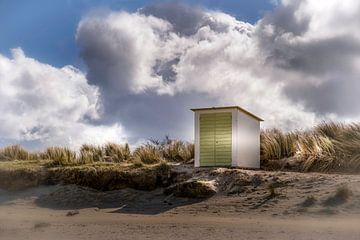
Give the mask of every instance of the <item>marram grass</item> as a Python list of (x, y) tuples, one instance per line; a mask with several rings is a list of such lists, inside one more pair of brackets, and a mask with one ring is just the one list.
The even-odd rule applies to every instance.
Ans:
[(360, 172), (360, 123), (347, 124), (330, 122), (331, 123), (322, 123), (310, 130), (299, 132), (282, 133), (280, 130), (266, 130), (261, 132), (261, 159), (263, 163), (269, 160), (279, 160), (291, 157), (296, 159), (301, 163), (299, 171), (342, 172)]
[(62, 147), (56, 146), (50, 147), (41, 152), (34, 153), (27, 150), (18, 145), (16, 145), (0, 148), (0, 161), (9, 161), (20, 160), (24, 161), (33, 160), (48, 160), (46, 165), (53, 166), (74, 166), (90, 164), (101, 162), (102, 163), (117, 163), (132, 164), (136, 166), (141, 166), (149, 164), (158, 164), (164, 162), (186, 162), (194, 158), (194, 144), (176, 140), (172, 140), (167, 137), (163, 140), (152, 140), (139, 146), (132, 152), (128, 144), (123, 144), (109, 143), (102, 145), (83, 144), (77, 152), (67, 147)]
[[(312, 129), (304, 131), (284, 132), (277, 129), (263, 130), (261, 133), (261, 160), (263, 166), (270, 163), (279, 163), (284, 162), (288, 159), (295, 159), (299, 164), (296, 170), (306, 172), (310, 171), (331, 172), (360, 172), (360, 123), (347, 124), (330, 122), (331, 123), (322, 123)], [(65, 147), (51, 147), (41, 152), (30, 152), (18, 145), (11, 146), (0, 148), (0, 161), (11, 161), (16, 160), (20, 161), (41, 160), (46, 160), (47, 164), (51, 166), (75, 166), (99, 163), (119, 163), (139, 167), (167, 162), (180, 162), (184, 163), (189, 162), (194, 158), (194, 144), (166, 137), (164, 140), (151, 140), (139, 146), (132, 151), (127, 144), (119, 144), (109, 143), (101, 146), (85, 144), (77, 152)]]

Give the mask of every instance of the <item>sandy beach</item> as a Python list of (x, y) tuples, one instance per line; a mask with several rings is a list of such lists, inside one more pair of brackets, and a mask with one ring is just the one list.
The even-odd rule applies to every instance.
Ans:
[(1, 228), (0, 235), (1, 239), (11, 240), (26, 239), (52, 239), (56, 240), (95, 239), (225, 239), (327, 239), (359, 239), (360, 231), (358, 227), (360, 222), (359, 218), (323, 217), (311, 218), (297, 218), (289, 217), (283, 218), (254, 216), (242, 214), (236, 217), (214, 215), (210, 216), (205, 216), (201, 214), (188, 215), (184, 214), (176, 214), (144, 215), (112, 213), (108, 210), (95, 211), (94, 209), (82, 209), (78, 215), (66, 217), (66, 211), (58, 211), (46, 209), (40, 209), (30, 205), (14, 205), (6, 208), (1, 207), (0, 220)]
[[(269, 191), (266, 184), (261, 184), (255, 188), (251, 186), (237, 193), (221, 191), (207, 199), (194, 199), (163, 195), (163, 188), (152, 191), (143, 191), (127, 189), (105, 192), (74, 185), (42, 186), (20, 191), (12, 192), (0, 191), (0, 239), (8, 240), (23, 239), (35, 240), (49, 239), (60, 240), (91, 239), (253, 239), (359, 239), (360, 233), (360, 200), (359, 196), (360, 176), (352, 175), (332, 175), (312, 173), (308, 174), (235, 170), (236, 175), (245, 173), (251, 175), (262, 176), (263, 181), (276, 178), (278, 183), (286, 183), (277, 188), (277, 196), (269, 198)], [(331, 202), (340, 186), (346, 185), (351, 191), (351, 197), (345, 201), (338, 200)], [(311, 204), (305, 203), (310, 195), (317, 200)], [(224, 188), (229, 183), (223, 182), (217, 188)], [(237, 180), (232, 171), (231, 179)]]

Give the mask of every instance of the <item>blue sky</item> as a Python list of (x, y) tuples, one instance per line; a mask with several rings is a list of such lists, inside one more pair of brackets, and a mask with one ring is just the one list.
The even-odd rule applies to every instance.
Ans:
[[(1, 0), (0, 5), (0, 53), (7, 56), (10, 54), (9, 49), (17, 47), (21, 47), (27, 55), (32, 57), (42, 62), (58, 67), (70, 64), (83, 69), (82, 61), (78, 55), (78, 51), (75, 39), (75, 33), (77, 25), (82, 17), (88, 13), (97, 9), (125, 10), (132, 12), (141, 7), (161, 2), (162, 1), (128, 0), (32, 0)], [(234, 1), (200, 0), (195, 3), (206, 8), (220, 10), (234, 16), (240, 20), (253, 23), (257, 21), (266, 11), (270, 10), (274, 7), (270, 0), (246, 0)], [(194, 2), (189, 0), (184, 2), (195, 4)]]

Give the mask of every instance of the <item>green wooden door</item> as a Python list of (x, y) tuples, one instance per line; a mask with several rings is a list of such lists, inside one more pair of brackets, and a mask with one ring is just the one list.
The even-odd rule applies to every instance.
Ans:
[(232, 113), (212, 113), (210, 114), (201, 114), (200, 117), (200, 166), (231, 166), (232, 152)]

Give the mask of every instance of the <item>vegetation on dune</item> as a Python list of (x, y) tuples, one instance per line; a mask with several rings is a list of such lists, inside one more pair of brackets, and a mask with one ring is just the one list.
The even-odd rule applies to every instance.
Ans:
[(170, 172), (168, 163), (179, 162), (186, 162), (192, 159), (194, 155), (193, 144), (176, 140), (172, 140), (167, 137), (163, 140), (159, 141), (152, 140), (139, 146), (132, 153), (128, 144), (121, 144), (109, 143), (101, 146), (84, 144), (77, 152), (65, 147), (50, 147), (43, 151), (34, 153), (28, 151), (17, 145), (7, 147), (0, 149), (0, 188), (12, 190), (45, 184), (63, 183), (68, 184), (77, 184), (103, 190), (108, 190), (119, 189), (129, 187), (137, 189), (148, 190), (161, 186), (165, 186), (169, 184), (173, 176)]
[[(312, 129), (304, 131), (283, 132), (277, 129), (263, 130), (261, 133), (261, 164), (264, 169), (287, 169), (306, 172), (310, 171), (331, 172), (360, 172), (360, 123), (348, 124), (329, 122), (331, 123), (322, 123)], [(76, 152), (67, 147), (51, 147), (41, 152), (30, 152), (18, 145), (11, 146), (0, 148), (0, 161), (46, 161), (46, 167), (60, 167), (90, 165), (94, 166), (98, 163), (114, 163), (129, 166), (133, 168), (142, 168), (148, 165), (154, 165), (166, 163), (189, 163), (194, 157), (194, 144), (166, 137), (162, 140), (150, 140), (131, 151), (128, 144), (121, 144), (109, 143), (101, 146), (85, 144)]]
[(34, 160), (39, 158), (38, 154), (36, 153), (31, 153), (29, 152), (19, 145), (11, 145), (13, 146), (8, 146), (1, 149), (0, 150), (0, 161), (15, 160)]
[(63, 183), (61, 184), (75, 184), (89, 187), (101, 190), (112, 190), (130, 187), (131, 188), (143, 190), (152, 190), (158, 187), (167, 186), (172, 178), (169, 165), (163, 163), (150, 165), (143, 165), (134, 167), (133, 165), (108, 162), (99, 162), (79, 165), (65, 166), (55, 166), (50, 164), (51, 160), (34, 160), (30, 161), (24, 160), (16, 160), (12, 161), (0, 161), (0, 189), (17, 190), (37, 186), (43, 184), (45, 185)]
[(151, 145), (153, 145), (158, 151), (163, 158), (168, 161), (175, 162), (187, 162), (193, 159), (194, 157), (194, 144), (185, 142), (178, 140), (170, 139), (167, 135), (162, 141), (156, 140), (151, 140)]
[(194, 145), (186, 142), (171, 139), (167, 137), (163, 140), (151, 140), (139, 146), (138, 146), (132, 153), (128, 144), (122, 144), (108, 143), (103, 146), (87, 144), (82, 145), (78, 152), (66, 147), (48, 147), (45, 151), (33, 153), (26, 150), (18, 145), (10, 146), (0, 149), (0, 161), (27, 160), (49, 160), (48, 165), (51, 166), (74, 166), (90, 164), (100, 162), (132, 164), (139, 167), (149, 164), (158, 164), (164, 162), (187, 162), (194, 158)]
[(54, 165), (60, 165), (64, 166), (69, 165), (73, 165), (77, 163), (78, 161), (76, 154), (76, 152), (69, 149), (70, 148), (62, 147), (51, 147), (46, 149), (44, 153), (41, 154), (42, 158), (44, 159), (48, 159), (52, 160), (51, 164)]
[(144, 144), (135, 149), (134, 154), (133, 153), (134, 158), (138, 160), (143, 163), (148, 164), (153, 164), (161, 162), (163, 159), (162, 155), (159, 148), (158, 148), (154, 145), (150, 143), (145, 143), (147, 144)]
[[(299, 132), (301, 131), (287, 133), (283, 133), (277, 129), (261, 131), (261, 158), (263, 165), (268, 165), (269, 160), (277, 160), (280, 162), (288, 158), (294, 158), (301, 164), (297, 170), (306, 172), (309, 171), (332, 172), (356, 172), (360, 171), (360, 123), (346, 124), (330, 122), (331, 123), (323, 123), (310, 130)], [(277, 161), (272, 161), (271, 164), (276, 164)]]
[(42, 169), (42, 165), (47, 163), (47, 161), (40, 162), (37, 160), (15, 160), (11, 161), (0, 161), (0, 189), (15, 190), (29, 187), (33, 187), (37, 186), (43, 182), (45, 178), (46, 173)]
[(353, 192), (346, 186), (340, 186), (336, 191), (335, 195), (328, 197), (323, 203), (323, 205), (328, 206), (336, 206), (345, 203), (353, 194)]
[(300, 134), (297, 132), (284, 133), (277, 129), (272, 129), (268, 130), (261, 131), (261, 159), (265, 160), (272, 159), (276, 160), (285, 158), (290, 157), (294, 155), (296, 151), (296, 145), (295, 143), (298, 139)]

